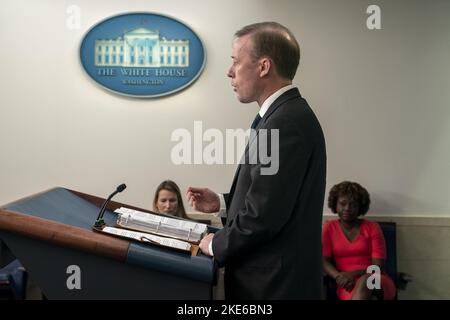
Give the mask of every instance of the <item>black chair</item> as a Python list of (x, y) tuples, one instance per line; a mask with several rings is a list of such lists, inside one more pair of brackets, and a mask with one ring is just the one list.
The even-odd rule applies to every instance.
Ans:
[(397, 286), (398, 279), (397, 266), (397, 262), (396, 229), (396, 223), (392, 222), (378, 222), (382, 230), (385, 239), (386, 247), (386, 252), (385, 271), (391, 278)]
[(0, 269), (0, 299), (5, 300), (23, 300), (26, 298), (26, 294), (28, 275), (26, 271), (17, 258), (4, 267)]
[[(390, 276), (397, 288), (397, 290), (405, 290), (407, 284), (410, 280), (410, 276), (405, 273), (397, 271), (397, 262), (396, 227), (396, 222), (378, 222), (382, 230), (385, 239), (386, 247), (386, 251), (385, 272)], [(337, 288), (335, 280), (325, 274), (324, 279), (325, 294), (327, 300), (337, 300), (336, 291)], [(396, 297), (397, 300), (397, 294)]]

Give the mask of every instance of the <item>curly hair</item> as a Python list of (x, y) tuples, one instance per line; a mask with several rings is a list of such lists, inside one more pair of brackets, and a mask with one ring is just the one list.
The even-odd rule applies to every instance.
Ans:
[(359, 204), (359, 211), (358, 215), (364, 215), (368, 212), (370, 205), (370, 196), (367, 190), (359, 184), (355, 182), (345, 181), (338, 184), (334, 185), (331, 189), (329, 193), (328, 202), (328, 206), (332, 211), (333, 213), (337, 213), (336, 207), (337, 203), (339, 197), (343, 196), (347, 196), (350, 200), (354, 201)]

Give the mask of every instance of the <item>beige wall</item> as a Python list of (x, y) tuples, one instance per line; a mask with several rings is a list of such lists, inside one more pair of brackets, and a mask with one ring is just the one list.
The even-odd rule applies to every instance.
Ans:
[(398, 226), (398, 262), (399, 270), (412, 275), (413, 279), (407, 289), (399, 294), (400, 299), (450, 299), (450, 220), (446, 218), (441, 219), (439, 218), (424, 219), (414, 218), (399, 219)]
[[(450, 47), (448, 39), (450, 5), (449, 1), (378, 1), (382, 10), (382, 30), (371, 31), (366, 28), (366, 9), (370, 1), (257, 0), (224, 2), (200, 0), (194, 2), (177, 0), (93, 1), (16, 0), (3, 2), (0, 14), (1, 72), (0, 144), (2, 152), (0, 166), (0, 204), (58, 185), (98, 195), (106, 195), (119, 183), (126, 182), (129, 188), (117, 198), (138, 206), (150, 207), (153, 190), (162, 179), (171, 178), (177, 181), (184, 191), (188, 185), (207, 185), (219, 191), (227, 191), (232, 179), (236, 165), (176, 165), (171, 162), (170, 151), (176, 143), (169, 140), (172, 132), (178, 128), (193, 129), (194, 120), (202, 120), (204, 128), (232, 129), (248, 127), (257, 111), (256, 104), (243, 105), (236, 101), (225, 74), (228, 66), (232, 33), (242, 25), (263, 20), (277, 20), (289, 26), (298, 38), (302, 48), (302, 58), (295, 82), (320, 118), (326, 136), (328, 152), (328, 188), (345, 178), (359, 181), (371, 191), (374, 212), (389, 214), (450, 215), (450, 149), (447, 144), (450, 133), (449, 84), (450, 65), (447, 60)], [(105, 17), (131, 11), (150, 11), (170, 15), (188, 24), (203, 40), (208, 55), (205, 70), (196, 83), (180, 93), (164, 98), (148, 100), (125, 98), (103, 90), (87, 77), (79, 63), (78, 48), (86, 31)], [(66, 28), (68, 4), (78, 5), (81, 10), (81, 26), (77, 31)]]
[[(328, 189), (344, 179), (359, 181), (370, 190), (374, 212), (386, 215), (432, 217), (450, 217), (450, 152), (449, 63), (450, 2), (444, 0), (376, 1), (382, 8), (382, 30), (370, 31), (365, 27), (366, 7), (374, 1), (292, 0), (206, 1), (161, 0), (107, 1), (8, 0), (3, 2), (0, 13), (1, 69), (0, 145), (2, 152), (0, 162), (0, 205), (56, 185), (106, 197), (119, 183), (126, 182), (129, 188), (117, 197), (118, 201), (149, 208), (156, 185), (163, 179), (172, 178), (178, 182), (183, 191), (190, 185), (208, 186), (218, 191), (228, 191), (236, 165), (173, 165), (169, 154), (175, 143), (170, 141), (171, 132), (178, 128), (192, 129), (194, 120), (202, 120), (204, 128), (217, 128), (224, 133), (226, 129), (247, 128), (257, 110), (256, 104), (243, 105), (236, 101), (226, 77), (232, 36), (235, 30), (246, 24), (264, 20), (280, 21), (291, 28), (301, 44), (302, 58), (295, 82), (320, 118), (326, 137), (328, 153)], [(78, 49), (85, 31), (107, 16), (133, 11), (148, 11), (170, 15), (188, 24), (203, 40), (207, 53), (206, 67), (197, 82), (186, 90), (165, 98), (146, 100), (126, 98), (105, 91), (88, 78), (79, 63)], [(417, 274), (427, 265), (432, 271), (410, 286), (420, 285), (421, 297), (447, 296), (445, 289), (428, 288), (429, 280), (436, 284), (444, 274), (446, 260), (436, 260), (429, 264), (426, 239), (436, 244), (448, 243), (448, 229), (443, 227), (399, 226), (401, 254), (400, 266)], [(81, 28), (70, 31), (66, 26), (68, 5), (78, 5), (81, 10)], [(437, 245), (432, 245), (430, 256), (436, 257)]]

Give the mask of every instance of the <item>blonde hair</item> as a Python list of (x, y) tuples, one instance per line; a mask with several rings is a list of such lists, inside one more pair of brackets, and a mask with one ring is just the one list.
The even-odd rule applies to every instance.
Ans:
[(183, 218), (188, 218), (186, 214), (186, 213), (182, 199), (180, 190), (177, 184), (171, 180), (166, 180), (162, 182), (161, 182), (157, 188), (154, 196), (153, 205), (153, 211), (158, 212), (157, 203), (159, 195), (160, 190), (166, 190), (175, 193), (177, 198), (178, 206), (175, 215), (176, 216)]

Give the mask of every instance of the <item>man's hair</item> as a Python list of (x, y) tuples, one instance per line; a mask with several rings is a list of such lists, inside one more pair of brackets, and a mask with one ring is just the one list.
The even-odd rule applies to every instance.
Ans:
[(236, 32), (234, 37), (238, 38), (247, 35), (251, 35), (253, 42), (252, 55), (255, 61), (256, 60), (262, 57), (266, 56), (273, 60), (278, 75), (284, 78), (292, 80), (296, 73), (300, 58), (300, 48), (297, 41), (289, 29), (276, 22), (262, 22), (246, 26)]

